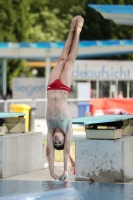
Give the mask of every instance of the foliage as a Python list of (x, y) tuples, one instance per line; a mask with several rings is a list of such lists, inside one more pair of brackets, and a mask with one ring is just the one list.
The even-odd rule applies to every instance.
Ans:
[[(21, 4), (19, 0), (4, 0), (6, 1), (0, 0), (0, 42), (23, 42), (29, 39), (29, 29), (31, 25), (30, 20), (30, 12), (29, 14), (30, 6), (30, 0), (21, 0)], [(8, 61), (7, 68), (7, 83), (9, 84), (13, 77), (20, 76), (22, 72), (23, 74), (25, 70), (25, 69), (23, 66), (24, 61), (16, 60), (14, 61)], [(26, 73), (29, 74), (31, 73), (27, 70)]]
[(64, 0), (59, 0), (58, 3), (54, 0), (50, 1), (49, 0), (41, 1), (43, 0), (38, 0), (38, 4), (34, 4), (34, 2), (32, 2), (31, 7), (32, 15), (31, 13), (32, 21), (32, 26), (30, 30), (30, 37), (31, 41), (60, 41), (65, 40), (70, 26), (70, 22), (73, 16), (84, 13), (84, 9), (81, 6), (81, 1), (77, 0), (73, 0), (73, 1), (68, 0), (67, 2)]
[(30, 0), (21, 0), (21, 4), (19, 0), (4, 0), (6, 1), (0, 0), (0, 33), (1, 31), (0, 37), (0, 41), (2, 41), (19, 42), (27, 40), (28, 36), (29, 29), (30, 25), (30, 17), (29, 12)]

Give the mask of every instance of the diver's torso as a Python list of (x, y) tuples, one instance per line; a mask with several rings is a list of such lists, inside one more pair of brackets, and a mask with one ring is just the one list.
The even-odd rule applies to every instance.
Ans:
[(46, 119), (48, 128), (50, 130), (54, 133), (54, 131), (57, 127), (58, 128), (65, 134), (71, 129), (72, 129), (72, 121), (70, 113), (69, 113), (67, 101), (68, 92), (67, 92), (63, 90), (49, 90), (47, 96), (48, 100), (47, 107)]

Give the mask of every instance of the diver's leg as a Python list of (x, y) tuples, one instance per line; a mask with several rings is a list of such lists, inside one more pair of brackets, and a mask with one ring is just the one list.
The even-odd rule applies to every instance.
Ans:
[(71, 47), (70, 52), (67, 58), (67, 61), (65, 62), (65, 66), (62, 73), (60, 78), (61, 82), (69, 87), (71, 86), (72, 78), (74, 67), (74, 62), (76, 58), (78, 51), (78, 47), (80, 35), (84, 21), (84, 19), (80, 16), (78, 16), (77, 19), (75, 30), (75, 34), (73, 42)]
[(49, 81), (48, 80), (48, 85), (50, 84), (57, 79), (61, 78), (60, 77), (66, 62), (68, 56), (71, 48), (74, 36), (75, 27), (76, 25), (77, 17), (74, 17), (71, 22), (71, 24), (69, 32), (67, 39), (65, 43), (65, 45), (62, 51), (61, 55), (58, 60), (56, 65), (50, 74)]

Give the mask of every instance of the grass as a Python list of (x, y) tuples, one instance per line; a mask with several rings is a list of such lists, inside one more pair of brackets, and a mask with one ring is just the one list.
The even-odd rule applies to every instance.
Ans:
[[(63, 162), (63, 150), (55, 150), (55, 162)], [(75, 156), (75, 141), (72, 141), (71, 144), (72, 151), (73, 153), (74, 158)], [(43, 140), (43, 144), (47, 144), (47, 141), (45, 140)]]

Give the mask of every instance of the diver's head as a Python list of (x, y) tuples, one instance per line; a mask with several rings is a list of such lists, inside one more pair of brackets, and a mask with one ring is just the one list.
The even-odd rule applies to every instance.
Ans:
[(64, 148), (64, 146), (65, 138), (63, 133), (60, 129), (56, 128), (53, 136), (53, 140), (54, 148), (58, 150), (63, 150)]

